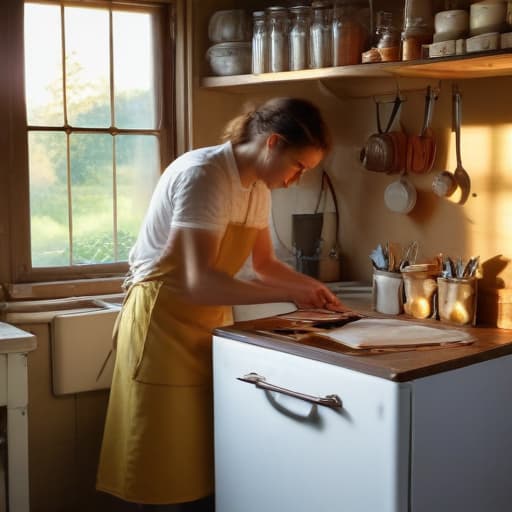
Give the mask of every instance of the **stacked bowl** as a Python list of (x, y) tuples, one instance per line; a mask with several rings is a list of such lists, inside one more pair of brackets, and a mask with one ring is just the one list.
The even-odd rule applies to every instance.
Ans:
[(209, 21), (208, 28), (208, 35), (210, 42), (214, 43), (207, 51), (206, 56), (213, 74), (223, 76), (246, 74), (251, 73), (252, 55), (251, 41), (252, 31), (251, 20), (248, 14), (242, 9), (235, 9), (231, 10), (222, 10), (214, 12)]

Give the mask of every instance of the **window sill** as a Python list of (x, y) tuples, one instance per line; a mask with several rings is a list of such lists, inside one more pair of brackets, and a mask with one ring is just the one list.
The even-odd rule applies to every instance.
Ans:
[(125, 277), (110, 277), (109, 278), (81, 279), (65, 281), (60, 281), (8, 284), (4, 285), (5, 300), (10, 301), (33, 300), (58, 299), (62, 298), (79, 297), (97, 295), (116, 294), (123, 293), (122, 286)]

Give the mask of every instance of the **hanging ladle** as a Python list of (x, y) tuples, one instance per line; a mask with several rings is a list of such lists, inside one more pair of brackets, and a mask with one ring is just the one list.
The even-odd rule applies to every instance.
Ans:
[(454, 86), (453, 91), (454, 121), (455, 123), (456, 149), (457, 166), (454, 172), (455, 179), (461, 191), (459, 202), (459, 204), (465, 204), (469, 196), (471, 185), (471, 181), (469, 175), (462, 165), (460, 143), (461, 113), (461, 95), (456, 85)]

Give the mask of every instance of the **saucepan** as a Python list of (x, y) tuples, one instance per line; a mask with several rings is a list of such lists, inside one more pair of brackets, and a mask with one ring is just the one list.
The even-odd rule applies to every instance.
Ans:
[(363, 165), (367, 170), (390, 173), (402, 171), (405, 167), (406, 147), (406, 135), (398, 131), (389, 132), (403, 100), (397, 95), (394, 101), (393, 109), (385, 129), (382, 129), (380, 119), (380, 102), (376, 101), (377, 124), (378, 132), (370, 136), (360, 154), (360, 159)]

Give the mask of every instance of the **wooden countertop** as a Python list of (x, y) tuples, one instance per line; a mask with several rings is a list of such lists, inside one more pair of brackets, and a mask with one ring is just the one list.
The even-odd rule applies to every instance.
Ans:
[(6, 323), (0, 322), (0, 354), (15, 353), (23, 353), (35, 350), (37, 346), (36, 337), (32, 334)]
[(216, 329), (214, 334), (230, 339), (332, 364), (390, 380), (400, 382), (408, 381), (499, 357), (505, 355), (512, 354), (512, 330), (506, 330), (490, 327), (456, 327), (433, 320), (417, 320), (403, 315), (392, 317), (381, 315), (371, 310), (368, 297), (353, 302), (341, 299), (349, 306), (365, 315), (378, 318), (395, 318), (423, 323), (432, 327), (457, 328), (469, 333), (476, 341), (469, 345), (411, 348), (381, 352), (369, 350), (355, 350), (324, 338), (305, 338), (298, 340), (288, 336), (257, 332), (272, 324), (273, 319), (264, 319), (240, 322), (233, 325)]

